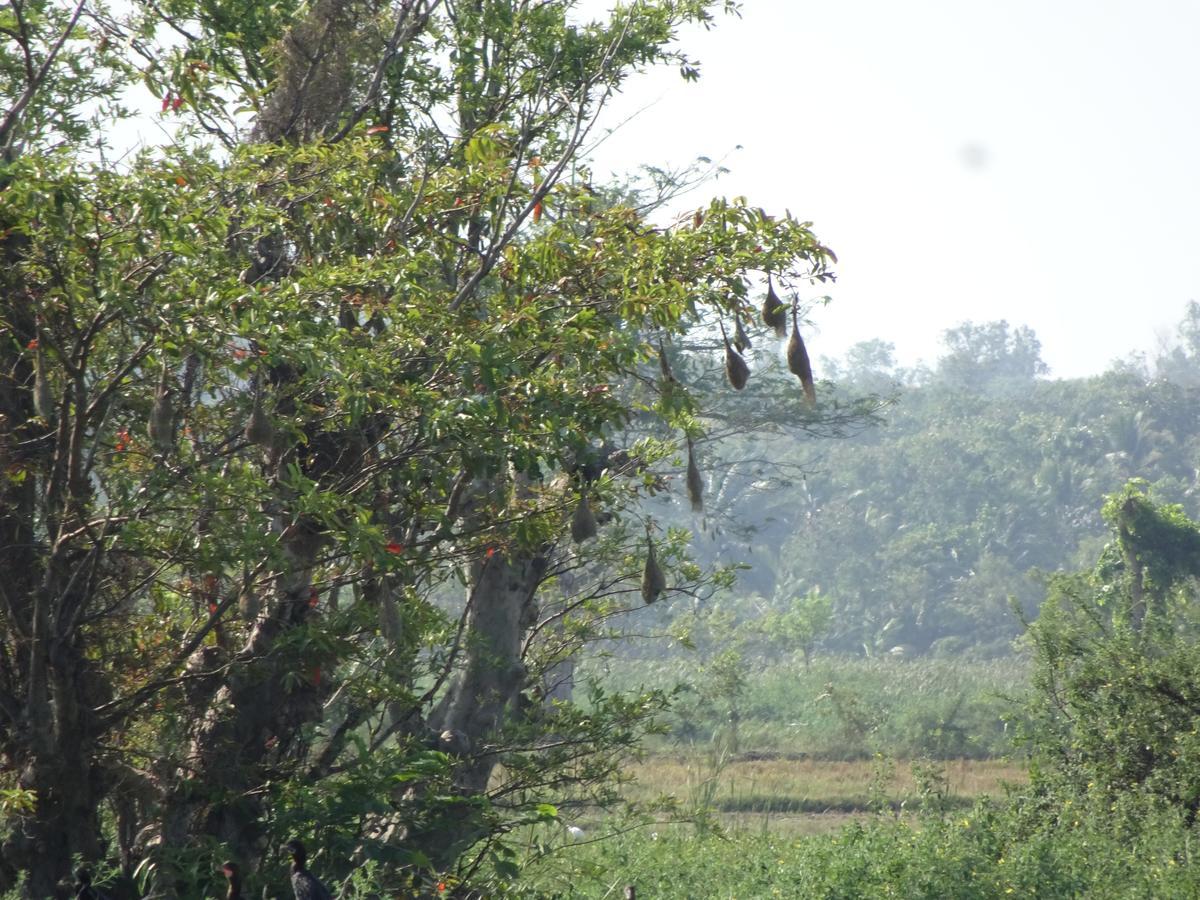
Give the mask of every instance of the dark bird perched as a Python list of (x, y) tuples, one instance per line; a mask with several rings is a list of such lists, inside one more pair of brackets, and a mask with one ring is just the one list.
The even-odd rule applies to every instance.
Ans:
[(296, 900), (333, 900), (333, 896), (326, 886), (315, 877), (306, 867), (306, 850), (303, 844), (298, 840), (292, 839), (284, 846), (293, 860), (291, 868), (291, 881)]
[(231, 861), (228, 861), (222, 864), (222, 872), (228, 882), (228, 887), (226, 895), (226, 900), (242, 900), (241, 885), (241, 876), (239, 868), (237, 864)]
[(76, 872), (75, 896), (80, 900), (108, 900), (107, 895), (92, 885), (92, 873), (85, 867), (81, 867)]

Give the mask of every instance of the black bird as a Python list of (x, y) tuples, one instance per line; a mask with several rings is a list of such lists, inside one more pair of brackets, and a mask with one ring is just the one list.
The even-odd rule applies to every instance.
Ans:
[(241, 885), (241, 876), (239, 868), (235, 862), (228, 861), (222, 864), (222, 871), (228, 882), (228, 888), (226, 896), (226, 900), (242, 900)]
[(293, 861), (291, 868), (291, 881), (296, 900), (334, 900), (333, 896), (326, 886), (315, 877), (306, 867), (306, 850), (303, 844), (298, 840), (292, 838), (285, 846)]
[(108, 900), (107, 895), (98, 889), (92, 886), (92, 873), (85, 867), (81, 867), (76, 872), (75, 897), (79, 900)]

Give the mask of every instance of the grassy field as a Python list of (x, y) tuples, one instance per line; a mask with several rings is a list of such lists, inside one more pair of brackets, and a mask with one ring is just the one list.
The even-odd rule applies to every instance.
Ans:
[(572, 900), (620, 900), (632, 884), (641, 900), (752, 900), (777, 897), (828, 900), (889, 897), (911, 900), (1007, 900), (1011, 897), (1095, 898), (1200, 897), (1200, 824), (1190, 810), (1142, 789), (1116, 794), (1042, 765), (1032, 783), (1015, 737), (1025, 727), (1019, 699), (1026, 689), (1028, 664), (1022, 659), (975, 661), (944, 659), (824, 659), (806, 667), (795, 662), (725, 656), (652, 660), (610, 658), (592, 663), (626, 688), (680, 685), (665, 735), (656, 737), (647, 756), (627, 766), (622, 791), (631, 809), (602, 813), (594, 807), (566, 809), (566, 822), (535, 826), (514, 850), (527, 866), (513, 897)]
[[(530, 885), (543, 894), (565, 898), (620, 898), (625, 884), (636, 884), (639, 898), (694, 900), (706, 898), (796, 897), (811, 875), (814, 853), (828, 870), (830, 854), (849, 840), (865, 844), (885, 838), (875, 834), (888, 823), (921, 826), (922, 816), (968, 818), (977, 798), (1002, 796), (1007, 785), (1020, 785), (1028, 779), (1023, 766), (1003, 761), (955, 760), (941, 763), (876, 760), (836, 761), (779, 758), (735, 759), (670, 754), (654, 756), (630, 768), (626, 797), (649, 806), (661, 794), (673, 795), (678, 804), (673, 817), (641, 824), (615, 818), (582, 819), (583, 833), (526, 870)], [(894, 833), (889, 840), (905, 839), (908, 830)]]
[(703, 753), (716, 742), (740, 754), (753, 752), (836, 760), (870, 759), (879, 753), (896, 758), (989, 759), (1011, 755), (1014, 701), (1027, 690), (1027, 661), (1016, 658), (980, 661), (955, 659), (823, 658), (806, 667), (799, 658), (745, 659), (722, 667), (697, 655), (680, 654), (664, 660), (609, 656), (590, 661), (580, 672), (613, 689), (635, 690), (644, 686), (677, 689), (674, 707), (664, 722), (670, 733), (648, 745), (653, 752), (681, 748), (690, 753)]
[(1003, 784), (1025, 780), (1022, 765), (1008, 761), (1014, 753), (1010, 725), (1017, 708), (1012, 701), (1026, 690), (1026, 663), (1019, 659), (972, 661), (960, 659), (824, 658), (807, 665), (800, 658), (717, 660), (697, 654), (682, 654), (666, 659), (602, 658), (591, 666), (609, 688), (633, 689), (650, 684), (677, 688), (675, 702), (665, 721), (667, 734), (651, 739), (647, 760), (629, 767), (625, 798), (644, 805), (666, 796), (678, 817), (707, 818), (728, 826), (795, 832), (827, 831), (871, 810), (909, 811), (921, 798), (935, 798), (945, 809), (967, 806), (979, 796), (999, 794)]
[[(738, 898), (858, 895), (837, 893), (840, 846), (856, 845), (844, 858), (865, 873), (889, 846), (902, 854), (918, 854), (924, 823), (967, 820), (977, 799), (1003, 796), (1008, 785), (1024, 785), (1028, 775), (1011, 742), (1015, 699), (1026, 690), (1026, 663), (1021, 660), (891, 659), (822, 659), (806, 667), (800, 659), (738, 661), (739, 670), (717, 669), (710, 661), (686, 656), (665, 660), (608, 657), (587, 666), (608, 688), (677, 687), (676, 703), (666, 722), (667, 734), (651, 740), (646, 758), (627, 767), (623, 795), (639, 812), (629, 817), (586, 812), (573, 822), (584, 830), (571, 839), (563, 829), (530, 840), (529, 888), (562, 898), (621, 898), (625, 883), (637, 884), (639, 898)], [(817, 871), (836, 887), (825, 895), (812, 879)], [(953, 896), (932, 888), (927, 896)], [(875, 872), (864, 883), (880, 883)]]
[(1006, 784), (1021, 784), (1027, 777), (1023, 766), (1000, 760), (957, 760), (934, 763), (925, 760), (914, 763), (882, 759), (867, 761), (830, 761), (780, 758), (750, 759), (701, 758), (683, 755), (659, 755), (629, 768), (633, 780), (624, 793), (632, 800), (647, 804), (660, 795), (674, 796), (683, 810), (714, 814), (728, 828), (808, 833), (830, 830), (877, 809), (906, 810), (934, 793), (945, 808), (970, 805), (978, 796), (1000, 796)]

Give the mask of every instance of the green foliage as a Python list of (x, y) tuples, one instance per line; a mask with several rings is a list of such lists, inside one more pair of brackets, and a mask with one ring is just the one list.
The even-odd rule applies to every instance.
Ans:
[(1000, 385), (1007, 391), (1026, 387), (1036, 378), (1050, 371), (1040, 356), (1041, 342), (1027, 325), (1011, 329), (1007, 321), (1001, 320), (982, 324), (964, 323), (945, 332), (942, 338), (948, 352), (938, 361), (938, 375), (952, 386), (975, 392)]
[[(1177, 587), (1200, 574), (1200, 527), (1189, 520), (1183, 507), (1178, 504), (1156, 505), (1147, 498), (1145, 481), (1129, 483), (1122, 491), (1107, 498), (1102, 509), (1104, 520), (1117, 534), (1125, 559), (1121, 564), (1129, 568), (1130, 553), (1136, 559), (1140, 589), (1164, 597)], [(1100, 564), (1106, 567), (1113, 564), (1111, 556)], [(1103, 587), (1112, 590), (1118, 586), (1109, 583)]]
[[(736, 704), (741, 751), (836, 760), (863, 759), (881, 751), (895, 758), (995, 758), (1013, 752), (1010, 721), (1017, 716), (1013, 703), (1028, 690), (1028, 661), (1021, 659), (970, 661), (959, 658), (906, 660), (819, 657), (807, 666), (800, 656), (778, 658), (747, 653), (738, 659)], [(679, 691), (662, 723), (669, 728), (668, 741), (656, 740), (651, 744), (704, 749), (711, 741), (727, 745), (731, 708), (730, 696), (714, 691), (712, 663), (684, 656), (660, 660), (611, 659), (590, 661), (585, 671), (604, 670), (604, 681), (615, 689), (651, 685), (679, 685)], [(715, 653), (713, 661), (736, 659)]]
[[(835, 734), (840, 745), (931, 756), (914, 764), (916, 820), (897, 816), (878, 790), (879, 815), (834, 835), (789, 840), (781, 830), (723, 831), (719, 839), (661, 826), (540, 861), (532, 874), (548, 894), (569, 883), (575, 896), (607, 896), (624, 881), (653, 896), (958, 897), (1189, 897), (1200, 891), (1195, 854), (1200, 793), (1200, 749), (1195, 722), (1200, 711), (1200, 624), (1196, 601), (1200, 532), (1184, 506), (1151, 499), (1179, 488), (1171, 473), (1196, 446), (1183, 396), (1173, 385), (1139, 383), (1126, 371), (1080, 385), (1028, 385), (1020, 405), (1002, 392), (972, 397), (969, 405), (930, 390), (922, 416), (938, 411), (936, 439), (975, 454), (938, 503), (943, 513), (957, 509), (957, 526), (948, 532), (920, 489), (906, 495), (926, 514), (926, 525), (879, 530), (893, 590), (935, 592), (973, 545), (971, 588), (996, 597), (1020, 575), (1010, 549), (1018, 526), (1048, 539), (1062, 521), (1038, 522), (1036, 511), (1084, 501), (1088, 487), (1141, 470), (1157, 477), (1115, 490), (1099, 515), (1080, 513), (1060, 534), (1078, 539), (1078, 557), (1098, 547), (1098, 561), (1085, 573), (1047, 575), (1045, 603), (1019, 643), (1028, 656), (981, 666), (941, 657), (954, 649), (945, 636), (933, 647), (938, 660), (906, 660), (904, 652), (855, 661), (818, 658), (811, 674), (795, 659), (788, 667), (773, 640), (785, 618), (787, 604), (752, 596), (677, 616), (671, 632), (701, 659), (627, 664), (609, 677), (659, 683), (670, 675), (700, 684), (704, 672), (735, 658), (754, 674), (737, 682), (743, 740), (756, 746), (806, 751)], [(939, 758), (999, 750), (1014, 723), (1031, 758), (1032, 783), (965, 811), (951, 803)], [(699, 692), (683, 697), (674, 710), (676, 736), (704, 742), (720, 727), (720, 710)], [(866, 435), (854, 455), (880, 450), (863, 494), (878, 498), (887, 455), (906, 441), (927, 448), (932, 436), (916, 434), (913, 420), (898, 443), (885, 435)], [(971, 465), (1001, 465), (1031, 504), (1030, 510), (988, 505), (994, 490), (972, 478)], [(911, 633), (913, 623), (899, 609), (868, 649), (876, 653)], [(1020, 452), (1038, 444), (1046, 442), (1035, 477), (1022, 482)], [(799, 556), (815, 567), (827, 565), (833, 540), (809, 554), (798, 539)], [(1060, 403), (1093, 413), (1102, 427), (1092, 427), (1083, 412), (1064, 430)], [(756, 725), (803, 722), (789, 742)], [(820, 577), (840, 602), (856, 582)], [(990, 710), (993, 744), (975, 728), (977, 710)], [(1081, 524), (1108, 529), (1109, 542), (1078, 538)], [(1000, 414), (1028, 432), (1004, 444)], [(879, 785), (891, 776), (892, 756), (876, 755)], [(891, 507), (860, 518), (869, 525), (900, 512)], [(1026, 667), (1032, 668), (1029, 696), (1017, 707), (1011, 701), (1024, 693)], [(914, 464), (908, 479), (936, 491)], [(1018, 613), (1029, 618), (1035, 604), (1018, 603)], [(821, 494), (813, 507), (834, 502), (834, 494)], [(1022, 536), (1027, 559), (1037, 548)], [(980, 674), (988, 689), (969, 687)], [(960, 430), (950, 412), (969, 423)], [(944, 615), (930, 604), (924, 615)]]
[[(1200, 746), (1195, 725), (1200, 696), (1194, 688), (1200, 675), (1200, 628), (1195, 609), (1195, 570), (1197, 527), (1177, 506), (1158, 506), (1148, 501), (1139, 486), (1132, 485), (1107, 500), (1104, 511), (1114, 533), (1114, 542), (1091, 573), (1053, 578), (1041, 616), (1029, 629), (1028, 640), (1035, 653), (1033, 681), (1036, 701), (1027, 739), (1042, 758), (1041, 775), (1050, 783), (1090, 796), (1116, 800), (1127, 794), (1144, 795), (1181, 812), (1191, 822), (1200, 806)], [(1158, 614), (1140, 621), (1129, 617), (1134, 586), (1125, 560), (1136, 558), (1145, 590), (1160, 595), (1164, 601)]]
[(813, 649), (863, 654), (969, 652), (981, 657), (1010, 654), (1023, 617), (1033, 617), (1044, 592), (1042, 574), (1078, 567), (1093, 553), (1106, 534), (1096, 497), (1119, 490), (1131, 477), (1145, 479), (1151, 497), (1181, 504), (1187, 514), (1197, 515), (1194, 461), (1200, 449), (1194, 390), (1126, 366), (1090, 379), (1051, 380), (1042, 377), (1035, 336), (1001, 322), (957, 328), (941, 362), (929, 372), (898, 369), (885, 342), (868, 342), (821, 366), (838, 381), (831, 393), (844, 399), (861, 390), (874, 390), (894, 400), (883, 408), (887, 425), (831, 439), (727, 441), (716, 455), (726, 519), (702, 552), (739, 559), (751, 567), (740, 577), (740, 589), (763, 597), (760, 616), (784, 615), (793, 597), (817, 591), (833, 599), (832, 622)]
[(19, 788), (0, 788), (0, 824), (12, 819), (30, 813), (34, 807), (36, 796), (32, 791)]
[[(580, 898), (611, 896), (614, 885), (635, 884), (639, 893), (658, 898), (737, 897), (805, 897), (845, 900), (864, 897), (942, 898), (1073, 897), (1137, 898), (1193, 896), (1200, 887), (1195, 855), (1196, 831), (1172, 811), (1151, 805), (1124, 805), (1117, 810), (1089, 809), (1048, 822), (1029, 812), (1033, 802), (1016, 796), (1004, 803), (986, 802), (942, 820), (925, 820), (919, 828), (885, 817), (851, 825), (835, 835), (796, 838), (750, 831), (699, 839), (687, 831), (656, 827), (653, 836), (645, 829), (571, 851), (540, 864), (533, 874), (537, 887), (522, 896), (551, 896), (565, 892)], [(1136, 830), (1111, 827), (1114, 812), (1122, 819), (1136, 812)]]
[[(592, 186), (581, 151), (593, 116), (632, 73), (665, 62), (694, 78), (697, 65), (673, 41), (678, 29), (736, 5), (701, 1), (636, 3), (584, 22), (571, 2), (444, 4), (172, 0), (91, 11), (83, 29), (74, 6), (49, 0), (6, 8), (0, 140), (0, 532), (0, 740), (7, 835), (0, 848), (0, 886), (31, 869), (31, 894), (50, 893), (76, 852), (94, 860), (107, 845), (150, 889), (184, 895), (211, 887), (214, 862), (227, 852), (255, 865), (288, 836), (311, 838), (329, 880), (370, 877), (396, 891), (451, 873), (457, 885), (488, 867), (505, 881), (516, 871), (507, 835), (573, 804), (612, 802), (611, 781), (667, 701), (661, 690), (555, 698), (551, 676), (632, 609), (648, 530), (637, 504), (662, 489), (675, 435), (696, 429), (697, 391), (646, 375), (657, 344), (680, 338), (714, 315), (749, 317), (748, 296), (767, 271), (792, 290), (828, 279), (834, 256), (798, 218), (768, 215), (742, 198), (708, 202), (698, 219), (660, 228), (637, 197), (614, 202)], [(111, 117), (138, 79), (153, 92), (151, 113), (173, 129), (172, 143), (113, 162), (92, 150), (104, 131), (77, 118), (84, 106)], [(673, 594), (701, 596), (729, 580), (726, 567), (701, 567), (688, 558), (686, 530), (668, 525), (653, 536)], [(566, 541), (568, 512), (585, 491), (605, 521), (604, 533), (583, 548)], [(265, 869), (258, 887), (278, 888), (281, 871)]]
[(781, 650), (799, 650), (803, 656), (806, 666), (810, 665), (814, 644), (826, 634), (833, 622), (833, 599), (814, 589), (802, 596), (793, 597), (781, 610), (777, 604), (772, 604), (770, 612), (758, 623), (758, 628), (772, 647)]

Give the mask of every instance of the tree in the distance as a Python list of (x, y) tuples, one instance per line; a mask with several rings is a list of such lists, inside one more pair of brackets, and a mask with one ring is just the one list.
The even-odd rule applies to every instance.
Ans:
[(1200, 809), (1200, 777), (1196, 720), (1200, 699), (1196, 686), (1200, 668), (1200, 624), (1196, 612), (1196, 579), (1200, 571), (1200, 528), (1178, 506), (1156, 504), (1146, 496), (1145, 486), (1133, 482), (1106, 500), (1104, 513), (1111, 539), (1090, 572), (1057, 575), (1050, 581), (1048, 599), (1026, 637), (1034, 659), (1033, 690), (1027, 739), (1039, 763), (1036, 782), (1047, 792), (1061, 792), (1061, 799), (1088, 797), (1108, 816), (1124, 799), (1171, 807), (1193, 824)]
[(1027, 326), (1012, 328), (1006, 320), (999, 320), (980, 324), (965, 322), (944, 332), (943, 341), (948, 352), (938, 360), (937, 374), (949, 385), (976, 392), (986, 389), (1015, 388), (1047, 373), (1049, 369), (1041, 358), (1041, 344), (1035, 333)]

